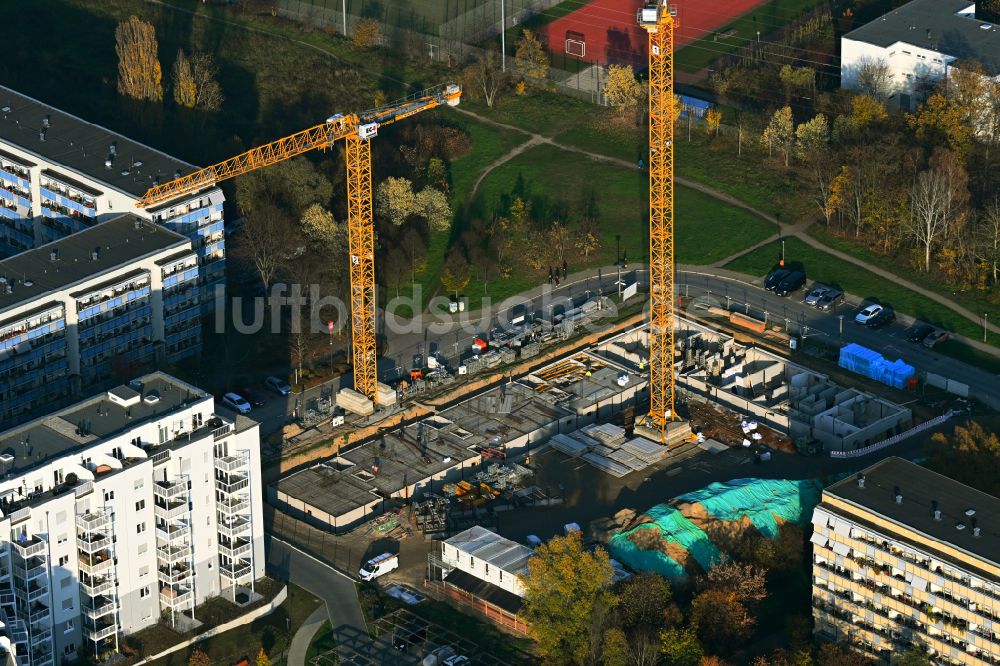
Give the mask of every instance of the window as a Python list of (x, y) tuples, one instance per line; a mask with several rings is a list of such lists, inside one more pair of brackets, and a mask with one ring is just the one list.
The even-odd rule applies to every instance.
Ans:
[(141, 511), (145, 508), (145, 500), (143, 499), (136, 502), (135, 507), (136, 512)]
[(69, 560), (69, 555), (65, 555), (58, 558), (58, 566), (62, 567), (63, 566), (67, 564)]
[(69, 633), (73, 631), (74, 629), (74, 623), (73, 619), (70, 619), (66, 621), (64, 628), (64, 633)]
[(64, 533), (57, 536), (57, 544), (61, 545), (62, 544), (66, 543), (68, 541), (68, 537), (67, 533)]
[(75, 644), (73, 643), (68, 643), (64, 648), (64, 654), (69, 655), (75, 653)]
[(144, 543), (138, 547), (138, 555), (142, 555), (146, 553), (148, 549), (148, 544)]
[(73, 610), (74, 605), (74, 601), (71, 597), (66, 599), (62, 600), (61, 605), (63, 611), (69, 611)]
[(107, 502), (115, 499), (114, 491), (105, 491), (104, 496), (104, 501)]
[(68, 574), (60, 580), (60, 588), (65, 589), (71, 586), (74, 582), (74, 578), (72, 574)]
[(144, 577), (148, 575), (149, 573), (149, 566), (144, 566), (139, 568), (139, 577)]
[(141, 534), (145, 532), (146, 528), (146, 524), (147, 523), (143, 522), (136, 525), (137, 534)]
[(144, 586), (146, 587), (140, 588), (139, 595), (140, 593), (140, 598), (145, 598), (149, 596), (150, 592), (150, 587), (148, 586)]
[(144, 484), (144, 479), (139, 479), (134, 482), (134, 488), (135, 490), (139, 490), (143, 488)]

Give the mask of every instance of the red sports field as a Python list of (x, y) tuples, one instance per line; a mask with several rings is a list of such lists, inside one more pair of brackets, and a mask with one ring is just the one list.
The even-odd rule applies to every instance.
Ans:
[[(565, 53), (567, 40), (572, 40), (571, 49), (579, 48), (579, 41), (585, 45), (585, 55), (581, 58), (589, 62), (633, 64), (640, 67), (646, 64), (647, 36), (636, 20), (637, 9), (643, 4), (642, 0), (592, 0), (578, 10), (545, 26), (542, 33), (550, 51), (554, 53)], [(676, 48), (706, 36), (768, 0), (675, 0), (681, 25), (676, 36)]]

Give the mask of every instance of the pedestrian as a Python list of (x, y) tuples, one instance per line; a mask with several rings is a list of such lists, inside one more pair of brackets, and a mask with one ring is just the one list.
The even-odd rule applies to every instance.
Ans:
[(567, 277), (568, 271), (568, 266), (567, 262), (564, 257), (562, 267), (563, 277), (564, 281)]
[(552, 267), (549, 267), (548, 274), (548, 283), (552, 285), (553, 279), (553, 272)]
[(644, 162), (642, 158), (639, 158), (637, 165), (639, 170), (643, 170), (644, 166)]

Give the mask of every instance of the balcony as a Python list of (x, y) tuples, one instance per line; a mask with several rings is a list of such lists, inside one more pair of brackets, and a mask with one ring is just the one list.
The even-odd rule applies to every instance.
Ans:
[(234, 494), (249, 487), (249, 479), (246, 477), (240, 477), (232, 477), (228, 480), (216, 479), (216, 487), (218, 491), (227, 494)]
[(116, 609), (115, 605), (111, 599), (107, 597), (99, 597), (94, 599), (91, 606), (84, 606), (83, 610), (86, 617), (92, 620), (114, 613)]
[(152, 461), (154, 466), (159, 465), (170, 460), (170, 451), (171, 450), (167, 449), (162, 451), (156, 452), (152, 457)]
[(82, 532), (105, 531), (110, 526), (111, 522), (110, 514), (103, 512), (89, 512), (77, 515), (76, 519), (77, 529)]
[(47, 601), (49, 593), (48, 585), (44, 586), (29, 587), (26, 591), (22, 590), (18, 590), (21, 594), (19, 595), (29, 603), (43, 600)]
[(84, 553), (91, 554), (104, 550), (108, 550), (112, 543), (111, 538), (100, 533), (93, 533), (89, 534), (83, 534), (78, 536), (77, 543), (78, 549)]
[[(37, 650), (37, 654), (44, 655), (50, 652), (50, 646), (44, 643), (52, 639), (51, 629), (47, 628), (42, 629), (31, 632), (32, 651), (34, 654)], [(33, 664), (39, 663), (36, 659), (32, 659)]]
[(230, 473), (244, 470), (248, 464), (248, 457), (242, 456), (227, 456), (215, 459), (215, 465), (216, 469), (226, 473)]
[(180, 546), (168, 546), (157, 548), (157, 557), (160, 562), (167, 565), (171, 565), (177, 562), (186, 561), (190, 559), (191, 553), (191, 547), (186, 545)]
[(114, 590), (114, 581), (108, 577), (103, 578), (98, 578), (87, 581), (81, 580), (80, 585), (81, 589), (87, 596), (94, 597), (107, 594)]
[(153, 485), (154, 495), (159, 498), (169, 500), (175, 498), (186, 497), (188, 492), (187, 482), (186, 479), (179, 479), (171, 482), (159, 481)]
[(234, 498), (236, 499), (221, 500), (217, 502), (217, 508), (221, 516), (228, 518), (245, 511), (251, 506), (249, 500), (245, 498)]
[(156, 518), (166, 521), (174, 520), (178, 518), (186, 517), (188, 513), (188, 505), (186, 501), (182, 501), (175, 503), (162, 505), (158, 502), (154, 504), (154, 514)]
[(87, 639), (94, 641), (99, 641), (109, 637), (114, 636), (117, 632), (117, 624), (113, 623), (96, 626), (92, 628), (87, 626), (84, 627), (84, 634)]
[(220, 568), (222, 576), (235, 582), (244, 579), (252, 574), (252, 569), (248, 560), (239, 560), (231, 564), (223, 564)]
[(172, 567), (160, 567), (158, 570), (158, 577), (160, 582), (166, 585), (175, 585), (187, 582), (193, 577), (193, 573), (191, 569), (184, 565), (175, 565)]
[(190, 603), (193, 599), (193, 594), (191, 588), (180, 588), (176, 589), (168, 587), (160, 589), (160, 597), (162, 605), (172, 608), (178, 608)]
[(245, 518), (239, 517), (235, 521), (229, 524), (221, 523), (218, 526), (218, 532), (232, 540), (236, 540), (250, 530), (251, 522)]
[(252, 549), (252, 543), (248, 540), (241, 540), (228, 544), (219, 543), (218, 549), (220, 553), (233, 559), (237, 559), (242, 556), (248, 554)]
[(156, 538), (168, 543), (187, 537), (190, 532), (190, 528), (186, 525), (166, 525), (164, 526), (157, 526), (156, 531)]
[(50, 619), (49, 618), (49, 608), (44, 604), (40, 603), (36, 603), (31, 606), (28, 618), (29, 623), (33, 624)]
[(24, 559), (28, 559), (34, 556), (44, 553), (45, 549), (45, 544), (44, 540), (34, 536), (22, 538), (11, 542), (14, 551)]
[(97, 575), (109, 570), (114, 566), (114, 561), (109, 550), (102, 550), (92, 554), (79, 553), (79, 571), (91, 575)]
[(39, 557), (33, 557), (25, 562), (25, 579), (30, 581), (31, 580), (47, 575), (47, 568), (45, 560)]

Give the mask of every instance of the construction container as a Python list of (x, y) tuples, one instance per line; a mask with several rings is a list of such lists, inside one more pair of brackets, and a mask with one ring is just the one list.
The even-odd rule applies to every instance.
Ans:
[(372, 401), (365, 396), (349, 388), (345, 388), (340, 390), (337, 394), (336, 402), (339, 407), (356, 414), (363, 416), (371, 415), (374, 411), (374, 405)]
[(894, 362), (889, 362), (879, 353), (852, 342), (840, 350), (839, 366), (898, 389), (903, 389), (908, 386), (911, 378), (915, 376), (915, 368), (899, 359)]
[(377, 385), (376, 399), (376, 403), (381, 406), (388, 406), (396, 404), (397, 398), (396, 391), (387, 385), (379, 382)]
[(751, 330), (757, 333), (762, 333), (766, 330), (766, 325), (763, 321), (735, 312), (730, 314), (730, 322), (735, 325)]

